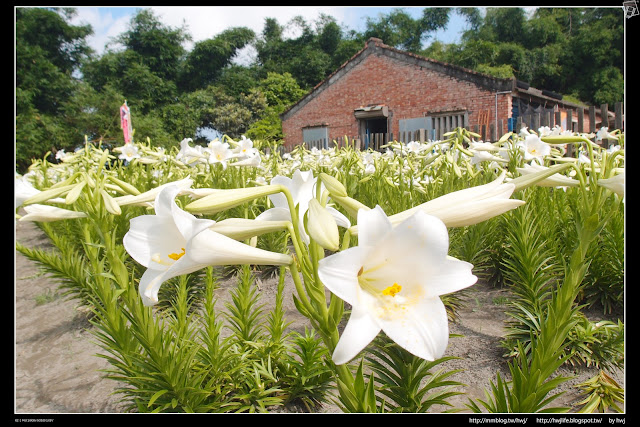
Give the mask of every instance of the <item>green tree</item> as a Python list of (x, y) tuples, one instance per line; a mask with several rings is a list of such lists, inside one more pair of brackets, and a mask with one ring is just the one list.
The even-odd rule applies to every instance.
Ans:
[(398, 8), (385, 15), (381, 15), (376, 19), (367, 18), (366, 23), (366, 29), (364, 33), (366, 38), (375, 37), (382, 39), (385, 44), (399, 48), (414, 53), (419, 53), (423, 47), (423, 42), (427, 40), (431, 35), (431, 33), (439, 29), (446, 29), (452, 8), (424, 8), (421, 18), (415, 19), (404, 9)]
[(191, 36), (187, 33), (186, 28), (173, 28), (163, 25), (151, 9), (140, 9), (130, 21), (129, 29), (117, 37), (117, 41), (123, 44), (125, 48), (137, 54), (137, 58), (153, 73), (161, 78), (175, 81), (178, 74), (179, 67), (184, 58), (185, 52), (183, 45), (185, 41), (191, 40)]
[[(571, 54), (567, 56), (566, 73), (572, 84), (572, 89), (576, 91), (580, 98), (595, 104), (606, 102), (611, 103), (611, 99), (622, 102), (624, 91), (623, 79), (624, 61), (623, 51), (624, 41), (624, 14), (621, 8), (586, 8), (573, 23), (573, 34), (569, 44)], [(607, 75), (613, 76), (614, 80), (608, 83), (602, 78)], [(617, 69), (619, 73), (604, 72), (610, 67)], [(611, 87), (607, 89), (603, 88), (603, 84)], [(602, 96), (605, 92), (611, 95)]]
[(621, 8), (539, 8), (529, 17), (522, 8), (488, 8), (484, 16), (475, 8), (461, 8), (455, 11), (466, 17), (471, 27), (463, 33), (460, 44), (430, 46), (422, 54), (496, 76), (508, 77), (510, 67), (515, 78), (529, 82), (534, 87), (574, 95), (584, 102), (598, 105), (602, 103), (612, 104), (623, 99), (624, 84), (623, 67), (624, 14)]
[(34, 157), (40, 157), (57, 146), (68, 142), (70, 135), (63, 109), (64, 105), (72, 96), (78, 84), (78, 80), (74, 77), (74, 73), (91, 52), (85, 38), (93, 32), (91, 26), (73, 26), (67, 22), (74, 16), (75, 10), (66, 8), (29, 8), (17, 7), (15, 11), (16, 94), (15, 98), (16, 116), (16, 169), (23, 172)]
[(256, 121), (248, 128), (246, 133), (248, 138), (274, 141), (282, 139), (282, 125), (279, 115), (283, 112), (291, 105), (298, 101), (305, 93), (299, 86), (291, 74), (287, 73), (282, 74), (274, 73), (268, 73), (267, 77), (259, 82), (258, 88), (265, 97), (267, 105), (261, 119)]
[(183, 65), (183, 69), (181, 75), (181, 88), (185, 91), (189, 91), (205, 87), (215, 82), (224, 68), (230, 65), (239, 50), (248, 45), (254, 39), (255, 34), (252, 30), (242, 27), (227, 29), (213, 38), (202, 41), (196, 43), (191, 51), (187, 55)]
[[(63, 9), (23, 8), (16, 8), (16, 86), (29, 95), (25, 97), (21, 97), (20, 101), (29, 101), (34, 108), (43, 113), (55, 113), (63, 102), (71, 95), (76, 83), (73, 73), (91, 52), (84, 38), (93, 33), (90, 26), (71, 26), (64, 19), (70, 20), (76, 12), (72, 9)], [(23, 104), (17, 106), (19, 110), (27, 107)]]
[(139, 114), (147, 114), (153, 109), (175, 102), (178, 92), (176, 80), (184, 59), (185, 50), (181, 44), (191, 38), (184, 28), (175, 29), (163, 25), (150, 9), (141, 9), (131, 19), (128, 30), (114, 39), (124, 46), (125, 50), (109, 50), (98, 59), (88, 62), (82, 69), (85, 80), (95, 89), (99, 91), (109, 84), (122, 93), (132, 109)]
[(362, 47), (363, 40), (360, 35), (358, 42), (348, 37), (336, 22), (334, 18), (326, 15), (322, 15), (311, 25), (298, 15), (288, 23), (288, 27), (300, 33), (296, 38), (284, 38), (284, 28), (273, 18), (267, 18), (262, 32), (254, 44), (257, 54), (257, 64), (262, 68), (264, 73), (272, 72), (280, 74), (288, 73), (292, 75), (301, 87), (306, 90), (315, 86), (349, 58)]

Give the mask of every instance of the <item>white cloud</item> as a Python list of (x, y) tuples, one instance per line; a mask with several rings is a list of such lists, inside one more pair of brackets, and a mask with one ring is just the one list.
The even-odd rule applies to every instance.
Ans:
[[(74, 25), (83, 25), (90, 24), (94, 31), (93, 35), (87, 38), (88, 43), (97, 53), (101, 54), (105, 50), (105, 46), (112, 41), (112, 39), (127, 30), (128, 25), (132, 15), (128, 15), (114, 17), (112, 11), (106, 10), (101, 10), (96, 7), (77, 7), (77, 15), (70, 21)], [(135, 9), (131, 9), (133, 15)]]

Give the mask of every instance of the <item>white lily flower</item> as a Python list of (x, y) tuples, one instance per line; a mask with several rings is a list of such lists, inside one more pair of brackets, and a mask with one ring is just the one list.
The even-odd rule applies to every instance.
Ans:
[(132, 143), (128, 143), (121, 147), (114, 148), (114, 151), (120, 152), (119, 159), (121, 159), (129, 162), (137, 158), (141, 157), (139, 153), (138, 147)]
[(208, 147), (210, 151), (209, 162), (210, 164), (221, 163), (224, 170), (227, 166), (227, 161), (232, 154), (228, 143), (223, 143), (218, 140), (214, 140), (209, 143)]
[(524, 141), (520, 141), (517, 145), (523, 150), (524, 156), (524, 161), (528, 162), (535, 159), (541, 159), (545, 156), (550, 155), (551, 147), (540, 139), (536, 134), (530, 134), (525, 137)]
[(523, 126), (520, 130), (519, 135), (520, 137), (525, 138), (529, 135), (531, 135), (531, 134), (528, 130), (527, 126)]
[(422, 151), (424, 151), (427, 147), (426, 145), (421, 143), (420, 141), (409, 141), (411, 142), (407, 143), (406, 148), (408, 152), (412, 152), (418, 154)]
[(249, 139), (242, 135), (242, 139), (237, 142), (237, 147), (233, 150), (233, 154), (238, 157), (243, 159), (251, 157), (259, 154), (258, 149), (253, 147), (253, 140)]
[(83, 218), (87, 216), (84, 212), (69, 210), (47, 205), (37, 204), (33, 204), (24, 206), (24, 210), (28, 213), (19, 219), (19, 221), (46, 222), (49, 222), (67, 219)]
[(620, 145), (611, 145), (607, 150), (607, 152), (611, 154), (612, 153), (619, 151), (621, 149)]
[(604, 139), (613, 139), (618, 140), (618, 136), (608, 132), (608, 127), (601, 127), (596, 134), (595, 141), (600, 141)]
[(500, 157), (495, 156), (486, 149), (482, 149), (478, 150), (472, 149), (473, 156), (471, 159), (471, 165), (478, 165), (483, 162), (487, 161), (491, 162), (492, 161), (502, 163), (507, 163), (507, 160)]
[(608, 189), (621, 197), (624, 197), (625, 189), (624, 190), (625, 184), (625, 172), (623, 172), (614, 176), (610, 178), (604, 179), (598, 179), (597, 184), (603, 187)]
[(176, 160), (183, 161), (187, 164), (191, 164), (200, 162), (205, 163), (208, 155), (204, 153), (201, 146), (191, 147), (188, 143), (194, 141), (190, 138), (184, 138), (180, 143), (180, 150), (176, 156)]
[(15, 197), (15, 208), (22, 206), (23, 202), (28, 199), (37, 194), (40, 193), (40, 190), (36, 189), (31, 183), (23, 177), (15, 177), (15, 187), (14, 191)]
[[(560, 174), (556, 173), (549, 177), (542, 180), (536, 183), (536, 185), (546, 187), (569, 187), (567, 186), (575, 187), (579, 186), (580, 182), (576, 180)], [(531, 163), (533, 164), (525, 164), (523, 168), (515, 168), (521, 175), (526, 175), (533, 174), (550, 169), (544, 166)]]
[[(299, 228), (300, 234), (305, 244), (309, 244), (310, 240), (304, 229), (303, 218), (308, 209), (310, 200), (315, 197), (315, 186), (318, 178), (313, 176), (313, 171), (304, 171), (296, 170), (293, 174), (291, 178), (279, 175), (275, 176), (271, 181), (271, 185), (282, 185), (288, 188), (291, 194), (294, 206), (298, 206)], [(291, 221), (291, 214), (289, 210), (289, 206), (285, 195), (281, 193), (277, 193), (268, 196), (274, 206), (259, 215), (255, 220), (284, 221)], [(349, 220), (345, 216), (335, 209), (331, 207), (325, 207), (336, 220), (337, 225), (347, 228), (351, 225)]]
[(380, 206), (368, 211), (363, 209), (358, 212), (359, 245), (329, 256), (319, 261), (318, 273), (321, 280), (329, 290), (352, 306), (352, 313), (333, 354), (333, 361), (337, 364), (344, 364), (357, 355), (381, 330), (399, 345), (416, 356), (429, 360), (435, 360), (443, 355), (447, 347), (449, 334), (446, 310), (439, 296), (460, 290), (474, 284), (478, 280), (471, 272), (473, 265), (447, 256), (449, 241), (446, 227), (439, 219), (419, 211), (394, 228)]
[(61, 149), (56, 152), (55, 159), (58, 160), (62, 161), (67, 155), (67, 154), (64, 149)]
[[(471, 225), (481, 222), (523, 205), (526, 201), (509, 198), (515, 190), (515, 185), (510, 183), (503, 183), (506, 174), (503, 172), (498, 178), (490, 183), (453, 192), (429, 201), (389, 217), (392, 224), (398, 224), (419, 211), (435, 216), (445, 223), (447, 227), (459, 227)], [(358, 225), (350, 228), (352, 235), (359, 234)]]
[(140, 279), (139, 289), (144, 305), (150, 306), (158, 302), (158, 292), (163, 282), (177, 276), (190, 273), (211, 265), (257, 264), (288, 265), (292, 260), (291, 256), (271, 252), (249, 246), (210, 230), (215, 221), (197, 218), (179, 208), (175, 202), (175, 198), (181, 190), (178, 185), (164, 187), (158, 194), (155, 201), (155, 215), (142, 215), (130, 220), (130, 229), (123, 238), (123, 244), (130, 256), (147, 269)]
[(250, 167), (259, 167), (261, 164), (261, 157), (257, 151), (255, 152), (251, 152), (248, 154), (242, 156), (240, 158), (242, 159), (230, 164), (233, 166), (239, 167), (243, 166)]

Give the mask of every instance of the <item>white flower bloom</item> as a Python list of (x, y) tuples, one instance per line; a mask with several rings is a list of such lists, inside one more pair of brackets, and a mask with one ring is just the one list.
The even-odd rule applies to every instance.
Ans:
[[(291, 178), (279, 175), (275, 176), (271, 181), (271, 185), (282, 185), (288, 188), (291, 194), (294, 206), (298, 208), (299, 227), (300, 235), (305, 243), (309, 244), (310, 240), (304, 229), (303, 218), (308, 209), (310, 200), (315, 197), (315, 186), (318, 178), (313, 176), (313, 171), (304, 171), (296, 170)], [(259, 215), (255, 220), (284, 221), (291, 221), (291, 214), (289, 210), (289, 206), (285, 195), (281, 193), (277, 193), (268, 196), (274, 206)], [(336, 220), (337, 225), (347, 228), (350, 227), (350, 222), (345, 216), (335, 209), (331, 207), (325, 207)]]
[(22, 206), (23, 202), (36, 194), (40, 193), (40, 190), (36, 189), (30, 182), (23, 177), (15, 177), (15, 187), (14, 191), (15, 197), (15, 208)]
[(597, 184), (612, 191), (621, 197), (624, 197), (625, 193), (625, 173), (624, 171), (610, 178), (604, 179), (597, 180)]
[(233, 150), (233, 154), (237, 157), (242, 158), (240, 159), (248, 158), (259, 155), (259, 150), (253, 147), (253, 140), (249, 139), (242, 135), (242, 139), (236, 143), (239, 145)]
[(520, 137), (525, 138), (531, 134), (526, 126), (523, 126), (520, 130), (519, 135)]
[(241, 167), (241, 166), (252, 167), (260, 167), (262, 159), (258, 151), (256, 150), (245, 155), (241, 160), (231, 163), (232, 166), (236, 166)]
[[(499, 178), (490, 183), (449, 193), (389, 217), (392, 224), (397, 224), (419, 211), (435, 216), (445, 223), (447, 227), (458, 227), (476, 224), (508, 211), (524, 204), (525, 200), (509, 199), (515, 189), (515, 185), (510, 183), (503, 183), (505, 176), (504, 171)], [(352, 233), (359, 233), (357, 227), (351, 227)]]
[(210, 152), (209, 159), (209, 163), (212, 164), (218, 163), (222, 164), (223, 168), (226, 169), (227, 164), (227, 160), (231, 157), (232, 153), (230, 149), (228, 143), (223, 143), (218, 140), (214, 140), (209, 143), (208, 148)]
[[(575, 187), (580, 185), (580, 182), (576, 180), (557, 173), (540, 181), (535, 185), (546, 187), (569, 187), (567, 186)], [(535, 164), (526, 164), (521, 168), (515, 168), (521, 175), (525, 175), (534, 174), (548, 169), (550, 168), (541, 165)]]
[(524, 141), (520, 141), (517, 145), (521, 148), (524, 154), (524, 161), (528, 162), (535, 159), (542, 159), (546, 156), (550, 154), (551, 147), (540, 139), (537, 135), (531, 134), (527, 135)]
[(115, 151), (120, 151), (119, 159), (131, 162), (134, 159), (141, 157), (139, 153), (138, 147), (132, 143), (128, 143), (130, 144), (125, 144), (125, 146), (120, 147)]
[(408, 151), (408, 152), (412, 152), (417, 154), (423, 151), (427, 148), (426, 145), (418, 141), (410, 141), (407, 145), (406, 147)]
[(488, 161), (493, 161), (497, 162), (506, 163), (507, 161), (502, 158), (492, 155), (489, 151), (485, 150), (476, 150), (472, 150), (473, 156), (471, 159), (471, 163), (474, 165), (477, 165), (483, 162)]
[(553, 131), (552, 130), (549, 126), (543, 126), (538, 129), (538, 134), (540, 137), (544, 136), (551, 135)]
[(596, 141), (600, 141), (604, 139), (613, 139), (617, 140), (618, 138), (617, 136), (608, 132), (608, 128), (606, 127), (601, 127), (596, 134)]
[(61, 149), (57, 151), (55, 157), (56, 160), (63, 160), (67, 155), (67, 154), (64, 149)]
[(175, 202), (175, 198), (181, 189), (178, 185), (164, 187), (158, 194), (155, 201), (155, 215), (144, 215), (133, 218), (130, 222), (130, 229), (123, 238), (123, 245), (132, 258), (147, 268), (140, 280), (139, 291), (145, 305), (153, 305), (158, 302), (158, 292), (162, 283), (168, 279), (193, 272), (210, 265), (259, 264), (288, 265), (292, 259), (287, 255), (267, 251), (251, 247), (208, 229), (216, 222), (206, 219), (198, 219), (179, 208)]
[(206, 163), (207, 161), (208, 154), (204, 152), (201, 146), (192, 147), (188, 144), (193, 141), (191, 138), (184, 138), (180, 143), (180, 150), (176, 156), (176, 160), (181, 161), (189, 165), (200, 163)]
[(439, 296), (471, 286), (478, 279), (471, 273), (472, 264), (447, 256), (449, 242), (446, 226), (436, 217), (418, 212), (394, 228), (380, 206), (368, 211), (361, 209), (358, 213), (358, 224), (361, 231), (358, 238), (359, 245), (337, 253), (319, 261), (318, 273), (322, 282), (329, 290), (352, 306), (352, 313), (333, 354), (333, 360), (337, 365), (346, 363), (358, 354), (381, 330), (399, 345), (416, 356), (433, 361), (443, 355), (448, 343), (448, 326), (446, 310)]

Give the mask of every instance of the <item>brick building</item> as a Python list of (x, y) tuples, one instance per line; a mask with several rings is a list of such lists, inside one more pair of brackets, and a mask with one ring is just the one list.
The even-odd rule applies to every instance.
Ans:
[(518, 130), (521, 123), (535, 129), (542, 125), (560, 125), (567, 130), (567, 123), (572, 123), (572, 129), (577, 130), (578, 119), (586, 132), (591, 127), (589, 121), (600, 122), (599, 110), (593, 115), (585, 114), (587, 107), (564, 101), (561, 95), (531, 87), (527, 84), (513, 79), (501, 79), (399, 50), (386, 45), (379, 39), (371, 37), (360, 51), (281, 115), (285, 149), (290, 150), (293, 146), (303, 143), (327, 147), (332, 140), (343, 141), (345, 136), (358, 142), (362, 148), (369, 147), (375, 148), (388, 140), (440, 139), (443, 133), (457, 127), (464, 127), (482, 134), (485, 140), (497, 138), (510, 130)]

